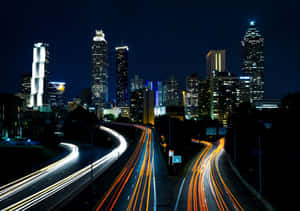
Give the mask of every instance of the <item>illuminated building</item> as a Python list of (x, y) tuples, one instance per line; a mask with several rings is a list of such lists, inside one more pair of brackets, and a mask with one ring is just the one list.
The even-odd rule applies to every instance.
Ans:
[(144, 90), (142, 89), (135, 89), (135, 90), (131, 92), (130, 103), (130, 116), (131, 122), (139, 123), (143, 123), (144, 103)]
[(65, 84), (66, 86), (65, 82), (49, 82), (48, 89), (48, 95), (49, 103), (52, 108), (54, 107), (58, 107), (63, 108), (65, 103)]
[(105, 108), (103, 111), (103, 115), (105, 119), (107, 115), (111, 115), (115, 118), (113, 119), (117, 119), (121, 113), (121, 109), (117, 107), (113, 107), (115, 108)]
[(218, 72), (217, 71), (216, 76), (212, 81), (213, 85), (212, 87), (211, 104), (211, 116), (213, 119), (217, 119), (222, 122), (225, 126), (227, 125), (227, 121), (229, 116), (232, 112), (238, 105), (238, 99), (239, 92), (240, 78), (236, 76), (235, 76), (230, 72)]
[(119, 107), (121, 112), (120, 115), (120, 117), (124, 117), (130, 119), (130, 107)]
[(125, 107), (129, 105), (128, 94), (128, 46), (121, 46), (115, 48), (116, 52), (116, 96), (117, 106), (120, 107)]
[(184, 100), (185, 105), (185, 115), (186, 119), (198, 119), (199, 117), (199, 85), (200, 79), (196, 74), (192, 74), (186, 78), (186, 88)]
[(154, 92), (151, 90), (147, 88), (144, 91), (144, 106), (143, 123), (145, 124), (149, 124), (154, 125)]
[(210, 114), (211, 96), (210, 81), (208, 80), (201, 80), (200, 78), (199, 85), (199, 115), (204, 117), (209, 115)]
[(154, 90), (153, 81), (149, 80), (146, 80), (146, 82), (144, 88), (146, 88), (153, 91)]
[(130, 81), (130, 90), (131, 92), (137, 90), (143, 89), (144, 87), (144, 79), (140, 77), (137, 75), (135, 75)]
[(249, 104), (250, 100), (250, 87), (251, 77), (249, 76), (240, 76), (239, 79), (240, 83), (239, 88), (239, 92), (238, 99), (237, 99), (240, 105), (240, 103), (248, 102)]
[(278, 99), (267, 99), (269, 100), (264, 99), (264, 100), (259, 102), (256, 106), (256, 109), (261, 110), (266, 110), (279, 109), (280, 105), (280, 100)]
[(38, 109), (42, 111), (47, 105), (48, 99), (48, 80), (49, 50), (49, 45), (45, 43), (36, 43), (35, 45), (34, 43), (33, 54), (32, 73), (31, 84), (31, 88), (30, 107), (33, 107), (34, 109)]
[(155, 100), (154, 115), (155, 117), (164, 115), (166, 114), (165, 99), (166, 91), (165, 86), (162, 81), (158, 81), (154, 84), (156, 85), (154, 88)]
[(207, 78), (210, 79), (215, 76), (213, 74), (215, 70), (215, 72), (225, 72), (226, 70), (226, 51), (224, 50), (211, 50), (207, 53), (206, 58), (206, 63), (207, 67), (206, 68), (207, 74)]
[(105, 36), (102, 30), (96, 30), (96, 34), (93, 38), (92, 45), (92, 84), (91, 88), (92, 98), (92, 103), (98, 110), (98, 108), (102, 108), (106, 106), (108, 102), (108, 58), (107, 51), (108, 53), (107, 41), (106, 41), (104, 36)]
[(131, 122), (139, 123), (143, 123), (144, 103), (144, 79), (140, 77), (137, 75), (135, 75), (130, 81), (130, 116)]
[(166, 115), (166, 107), (164, 106), (155, 106), (154, 109), (154, 116), (157, 117), (161, 116)]
[(158, 106), (164, 106), (165, 104), (166, 88), (166, 87), (163, 83), (162, 81), (157, 81), (156, 85), (155, 96), (155, 105)]
[(242, 40), (243, 56), (242, 55), (243, 60), (242, 67), (243, 74), (251, 77), (250, 86), (250, 103), (256, 103), (264, 99), (264, 39), (260, 32), (256, 29), (254, 21), (251, 21), (248, 29)]
[(174, 76), (172, 76), (167, 80), (166, 85), (167, 89), (166, 98), (166, 104), (167, 106), (178, 105), (180, 104), (180, 97), (181, 93), (180, 93), (178, 80), (175, 79)]
[(22, 78), (21, 91), (24, 98), (25, 104), (26, 106), (30, 106), (30, 102), (31, 88), (31, 79), (32, 73), (30, 72), (28, 73), (26, 73), (22, 74)]

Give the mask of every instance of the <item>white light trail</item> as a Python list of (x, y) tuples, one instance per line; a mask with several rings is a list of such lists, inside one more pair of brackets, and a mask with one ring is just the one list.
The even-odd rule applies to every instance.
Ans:
[[(93, 170), (93, 173), (101, 165), (107, 163), (110, 165), (119, 158), (119, 156), (125, 152), (127, 148), (127, 143), (125, 138), (121, 135), (115, 131), (107, 127), (101, 126), (100, 129), (105, 131), (116, 138), (117, 138), (120, 143), (119, 146), (109, 153), (91, 164), (87, 166), (65, 178), (46, 188), (36, 193), (31, 195), (20, 201), (10, 206), (5, 208), (4, 210), (23, 210), (28, 209), (33, 206), (66, 187), (80, 179), (84, 176), (89, 173)], [(106, 168), (102, 168), (99, 173), (102, 173)]]
[(46, 176), (52, 172), (56, 171), (58, 169), (71, 161), (76, 159), (78, 156), (78, 147), (72, 144), (66, 143), (61, 143), (62, 146), (70, 151), (70, 153), (65, 157), (47, 166), (32, 173), (14, 181), (0, 187), (0, 202), (12, 195), (22, 190), (28, 186), (33, 184), (45, 176)]

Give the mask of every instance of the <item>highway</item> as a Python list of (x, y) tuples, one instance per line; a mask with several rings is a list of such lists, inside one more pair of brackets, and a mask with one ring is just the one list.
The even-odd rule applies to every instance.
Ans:
[(219, 165), (219, 160), (222, 153), (224, 153), (224, 149), (225, 139), (223, 138), (216, 143), (212, 143), (204, 141), (197, 141), (204, 145), (204, 149), (200, 152), (193, 162), (188, 174), (183, 180), (181, 185), (182, 193), (177, 197), (178, 203), (177, 201), (178, 206), (174, 210), (186, 210), (190, 211), (201, 210), (236, 210), (243, 211), (244, 209), (237, 198), (232, 192), (228, 185), (224, 182)]
[(39, 210), (44, 209), (49, 210), (53, 208), (64, 201), (69, 200), (77, 194), (93, 180), (106, 170), (110, 166), (124, 153), (127, 148), (127, 143), (124, 137), (119, 134), (115, 131), (106, 127), (101, 126), (100, 129), (108, 133), (119, 141), (119, 145), (115, 148), (111, 150), (106, 150), (87, 144), (82, 144), (77, 146), (70, 144), (64, 144), (71, 148), (71, 153), (65, 158), (44, 168), (5, 186), (1, 186), (1, 197), (0, 210), (25, 210), (30, 208), (32, 210)]
[(138, 127), (143, 131), (135, 150), (127, 162), (122, 170), (116, 178), (110, 187), (99, 201), (95, 209), (98, 210), (156, 210), (157, 199), (155, 173), (155, 155), (154, 138), (152, 130), (146, 127), (135, 125), (133, 127)]

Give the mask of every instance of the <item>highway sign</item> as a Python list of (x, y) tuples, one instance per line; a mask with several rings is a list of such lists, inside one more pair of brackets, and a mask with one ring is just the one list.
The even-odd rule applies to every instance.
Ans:
[(173, 158), (173, 164), (177, 163), (181, 163), (182, 161), (181, 156), (179, 155), (174, 155)]
[(206, 131), (206, 135), (217, 135), (217, 128), (207, 128)]
[(219, 135), (226, 135), (227, 131), (227, 129), (225, 128), (219, 128)]

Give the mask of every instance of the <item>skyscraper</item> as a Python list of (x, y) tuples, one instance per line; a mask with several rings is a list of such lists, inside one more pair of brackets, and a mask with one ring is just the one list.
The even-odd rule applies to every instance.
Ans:
[(140, 77), (137, 75), (135, 75), (130, 81), (130, 89), (131, 93), (130, 94), (130, 109), (131, 121), (134, 122), (139, 123), (143, 123), (144, 115), (144, 79)]
[(145, 90), (144, 88), (144, 94), (143, 98), (144, 102), (143, 113), (143, 123), (146, 124), (150, 124), (154, 125), (154, 91), (153, 91), (150, 89), (146, 88)]
[(144, 79), (140, 77), (138, 76), (140, 75), (134, 75), (134, 76), (130, 81), (130, 91), (132, 92), (136, 90), (139, 90), (144, 88)]
[(210, 79), (214, 76), (214, 72), (225, 72), (226, 70), (226, 51), (224, 50), (211, 50), (207, 53), (206, 58), (207, 70), (207, 78)]
[(120, 107), (125, 107), (129, 105), (128, 94), (128, 46), (121, 46), (115, 48), (116, 52), (116, 94), (117, 106)]
[(98, 108), (101, 108), (106, 107), (104, 106), (108, 104), (108, 58), (107, 51), (108, 53), (107, 41), (106, 41), (104, 36), (105, 36), (102, 30), (96, 30), (96, 34), (93, 38), (92, 47), (92, 84), (91, 88), (92, 96), (92, 105)]
[(30, 72), (26, 73), (23, 73), (22, 75), (22, 79), (21, 90), (23, 97), (24, 95), (25, 104), (26, 106), (30, 106), (30, 102), (31, 88), (31, 79), (32, 73)]
[(43, 109), (43, 105), (44, 107), (48, 102), (48, 80), (49, 50), (49, 45), (45, 43), (36, 43), (35, 45), (34, 43), (33, 54), (32, 73), (31, 84), (31, 88), (30, 107), (32, 107), (35, 109)]
[(65, 91), (66, 83), (64, 82), (49, 82), (48, 92), (49, 96), (49, 100), (48, 98), (49, 103), (52, 108), (63, 108), (65, 103)]
[(205, 80), (199, 80), (199, 108), (200, 116), (205, 117), (209, 115), (210, 115), (211, 96), (210, 82), (211, 81), (203, 79)]
[(260, 101), (264, 99), (264, 39), (263, 37), (256, 28), (254, 21), (250, 21), (249, 27), (241, 42), (243, 50), (243, 54), (242, 59), (243, 57), (242, 68), (243, 74), (251, 77), (250, 86), (250, 103), (255, 103)]
[(172, 76), (167, 80), (166, 84), (167, 88), (166, 99), (166, 104), (167, 106), (174, 105), (179, 105), (180, 103), (180, 93), (178, 80), (175, 79), (174, 76)]
[(186, 78), (186, 89), (184, 103), (185, 101), (185, 113), (186, 119), (195, 119), (199, 118), (199, 93), (200, 89), (199, 85), (200, 79), (196, 74), (192, 74)]
[(230, 72), (217, 72), (216, 76), (212, 81), (213, 85), (212, 88), (212, 93), (211, 98), (212, 96), (211, 109), (211, 116), (213, 119), (217, 119), (223, 123), (225, 125), (227, 125), (227, 121), (230, 114), (237, 106), (238, 104), (238, 100), (237, 102), (239, 90), (240, 78), (236, 76), (235, 76)]

